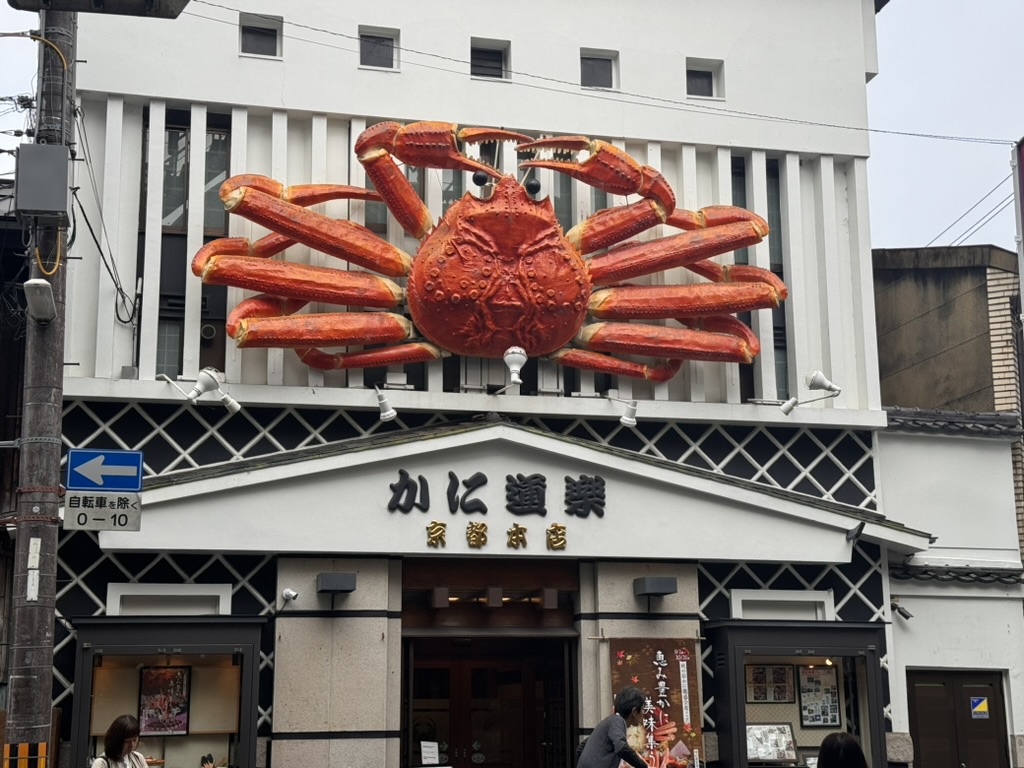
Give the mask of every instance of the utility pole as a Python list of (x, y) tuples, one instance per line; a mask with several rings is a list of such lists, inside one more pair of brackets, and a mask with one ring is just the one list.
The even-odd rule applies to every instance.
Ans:
[[(28, 319), (26, 334), (19, 486), (16, 490), (15, 551), (7, 727), (4, 765), (20, 753), (13, 745), (21, 745), (21, 755), (38, 758), (28, 768), (50, 766), (45, 746), (50, 741), (51, 724), (57, 549), (61, 484), (61, 424), (63, 393), (67, 234), (59, 226), (37, 222), (31, 241), (31, 277), (50, 281), (57, 316), (46, 325)], [(36, 142), (69, 147), (74, 144), (74, 70), (77, 15), (71, 12), (42, 11), (44, 41), (40, 47), (39, 94)]]

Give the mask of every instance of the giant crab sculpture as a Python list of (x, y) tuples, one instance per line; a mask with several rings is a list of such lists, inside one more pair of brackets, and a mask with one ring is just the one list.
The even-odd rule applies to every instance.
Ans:
[[(346, 185), (285, 186), (264, 176), (242, 175), (227, 179), (219, 193), (227, 209), (272, 231), (258, 240), (223, 238), (210, 242), (196, 254), (191, 269), (206, 282), (263, 292), (240, 302), (228, 316), (227, 331), (240, 347), (293, 347), (305, 364), (322, 369), (354, 368), (429, 361), (450, 353), (498, 359), (513, 345), (532, 357), (544, 356), (562, 365), (662, 382), (676, 374), (683, 360), (750, 362), (759, 351), (758, 339), (733, 313), (777, 306), (787, 295), (786, 286), (770, 271), (746, 265), (722, 266), (709, 258), (760, 241), (768, 232), (766, 221), (746, 209), (714, 205), (696, 212), (675, 209), (675, 196), (663, 176), (608, 143), (574, 135), (539, 139), (499, 129), (465, 128), (442, 122), (384, 123), (374, 125), (359, 136), (354, 149), (378, 193)], [(636, 202), (600, 211), (564, 234), (549, 200), (534, 200), (540, 184), (522, 183), (463, 154), (465, 144), (511, 140), (535, 155), (519, 167), (554, 169), (613, 195), (641, 197)], [(492, 194), (482, 199), (468, 193), (452, 205), (437, 224), (394, 159), (423, 168), (467, 170)], [(333, 199), (382, 200), (408, 234), (421, 240), (413, 258), (357, 223), (326, 217), (308, 207)], [(296, 242), (374, 272), (332, 269), (269, 259)], [(625, 280), (683, 266), (711, 281), (687, 285), (630, 285)], [(311, 301), (361, 308), (393, 310), (294, 314)], [(623, 242), (660, 223), (687, 231), (647, 242)], [(331, 352), (330, 347), (372, 347), (364, 350)], [(644, 321), (674, 319), (681, 327)], [(389, 278), (407, 278), (405, 288)], [(632, 356), (655, 358), (643, 363)]]

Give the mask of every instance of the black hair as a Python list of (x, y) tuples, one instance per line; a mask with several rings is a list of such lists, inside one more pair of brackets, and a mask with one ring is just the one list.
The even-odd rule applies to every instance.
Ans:
[(820, 746), (818, 756), (818, 768), (868, 768), (865, 756), (856, 738), (845, 732), (834, 732), (825, 737)]
[(629, 716), (633, 709), (642, 710), (645, 701), (645, 697), (642, 691), (636, 687), (628, 686), (619, 691), (615, 698), (615, 711), (624, 718)]
[(125, 744), (128, 740), (140, 736), (140, 727), (138, 719), (132, 714), (124, 714), (116, 717), (107, 730), (104, 739), (104, 755), (108, 761), (120, 760), (124, 751)]

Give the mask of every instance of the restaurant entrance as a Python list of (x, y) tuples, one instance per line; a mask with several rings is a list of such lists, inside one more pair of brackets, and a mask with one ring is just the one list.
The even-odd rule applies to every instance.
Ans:
[(433, 764), (432, 752), (436, 744), (436, 764), (458, 768), (567, 768), (572, 749), (569, 722), (575, 722), (570, 698), (571, 640), (560, 638), (494, 637), (458, 637), (450, 638), (412, 638), (405, 641), (405, 698), (402, 751), (404, 768), (415, 768)]

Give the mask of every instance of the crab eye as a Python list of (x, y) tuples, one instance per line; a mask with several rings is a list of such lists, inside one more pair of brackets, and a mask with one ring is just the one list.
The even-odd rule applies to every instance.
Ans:
[(478, 170), (473, 173), (472, 180), (475, 185), (482, 187), (488, 183), (490, 179), (489, 175), (485, 172), (481, 170)]
[(524, 183), (524, 190), (532, 197), (536, 197), (540, 192), (541, 188), (541, 184), (539, 180), (535, 178), (529, 178)]

